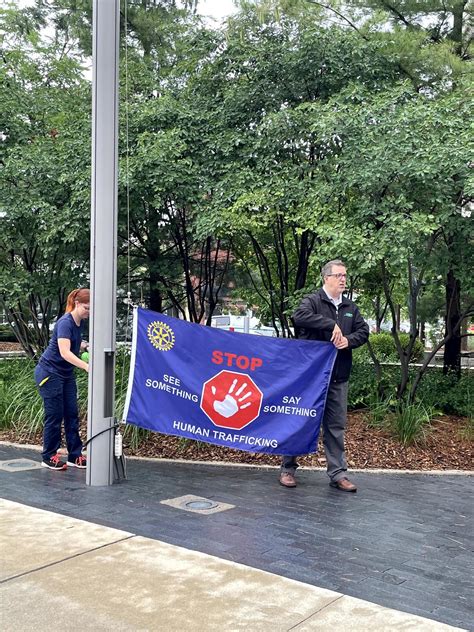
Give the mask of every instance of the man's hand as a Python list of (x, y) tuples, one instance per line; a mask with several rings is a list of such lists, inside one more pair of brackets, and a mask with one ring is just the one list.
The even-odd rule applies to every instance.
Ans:
[(339, 326), (336, 324), (333, 330), (332, 335), (330, 341), (337, 347), (343, 337), (342, 332)]
[(340, 350), (344, 349), (349, 347), (349, 343), (347, 338), (343, 336), (341, 336), (340, 340), (336, 343), (337, 342), (334, 343), (337, 349)]

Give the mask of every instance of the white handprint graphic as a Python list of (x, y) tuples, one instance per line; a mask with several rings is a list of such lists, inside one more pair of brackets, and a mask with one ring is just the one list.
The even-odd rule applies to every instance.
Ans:
[[(235, 393), (234, 392), (238, 380), (234, 379), (223, 401), (215, 400), (213, 404), (214, 410), (225, 418), (228, 418), (236, 414), (239, 410), (243, 410), (251, 405), (251, 402), (240, 404), (253, 395), (251, 390), (244, 392), (247, 387), (247, 382), (243, 383)], [(211, 391), (213, 395), (216, 395), (216, 390), (215, 386), (211, 386)]]

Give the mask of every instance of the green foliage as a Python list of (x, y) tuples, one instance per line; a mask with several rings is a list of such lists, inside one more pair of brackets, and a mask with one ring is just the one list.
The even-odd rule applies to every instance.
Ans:
[(464, 426), (460, 430), (460, 436), (465, 440), (470, 442), (474, 442), (474, 415), (471, 415), (467, 420)]
[(17, 340), (12, 330), (11, 326), (7, 325), (0, 325), (0, 342), (17, 342)]
[(383, 393), (383, 399), (387, 399), (391, 401), (396, 398), (396, 389), (400, 374), (399, 368), (394, 366), (387, 366), (383, 367), (380, 381), (377, 381), (376, 373), (373, 365), (365, 362), (354, 362), (349, 383), (348, 404), (350, 409), (364, 408), (369, 407), (372, 402), (378, 401)]
[[(442, 413), (471, 417), (474, 416), (474, 376), (472, 371), (464, 370), (459, 380), (453, 375), (444, 375), (441, 368), (430, 368), (424, 375), (417, 393), (417, 401), (422, 402), (427, 409), (433, 409)], [(394, 409), (397, 404), (396, 392), (400, 377), (400, 368), (395, 366), (388, 366), (382, 367), (382, 374), (380, 382), (378, 382), (373, 365), (357, 361), (353, 366), (349, 387), (349, 408), (353, 409), (377, 407), (381, 400)], [(414, 379), (415, 369), (410, 370), (410, 380)], [(383, 398), (379, 394), (383, 392)]]
[[(115, 415), (118, 420), (122, 419), (126, 396), (130, 361), (130, 351), (125, 347), (119, 347), (116, 356), (115, 379)], [(76, 370), (76, 378), (78, 390), (79, 413), (81, 417), (86, 417), (88, 409), (88, 374), (80, 370)]]
[[(376, 358), (380, 363), (389, 362), (399, 362), (399, 358), (394, 339), (391, 333), (384, 332), (370, 334), (370, 343)], [(421, 340), (416, 339), (409, 361), (413, 363), (419, 362), (423, 358), (424, 348)], [(370, 361), (370, 355), (366, 346), (354, 350), (354, 362), (366, 362)], [(402, 332), (399, 335), (401, 346), (405, 354), (410, 342), (410, 335)]]
[[(221, 33), (204, 27), (188, 12), (179, 10), (174, 0), (147, 0), (127, 5), (127, 70), (122, 60), (120, 125), (119, 222), (119, 284), (129, 272), (126, 251), (130, 246), (133, 297), (158, 310), (171, 307), (184, 317), (199, 321), (213, 313), (226, 283), (234, 301), (243, 299), (280, 335), (291, 335), (289, 315), (304, 293), (317, 283), (320, 264), (334, 256), (348, 260), (350, 284), (364, 306), (382, 319), (387, 300), (407, 308), (413, 329), (445, 312), (443, 279), (450, 270), (461, 283), (462, 310), (474, 292), (468, 261), (474, 260), (474, 223), (462, 212), (474, 192), (472, 170), (466, 157), (472, 144), (472, 81), (465, 63), (469, 44), (463, 36), (471, 11), (401, 0), (389, 8), (377, 0), (319, 5), (303, 0), (247, 2)], [(91, 1), (61, 0), (60, 4), (38, 1), (32, 9), (0, 11), (0, 19), (5, 35), (0, 94), (1, 151), (0, 202), (3, 223), (0, 247), (0, 285), (9, 318), (24, 323), (25, 349), (36, 355), (49, 338), (49, 323), (61, 310), (66, 291), (87, 276), (90, 148), (90, 86), (83, 76), (81, 51), (90, 54)], [(370, 383), (354, 383), (353, 400), (360, 405), (373, 396)], [(378, 343), (382, 360), (397, 361), (388, 341)], [(384, 377), (377, 391), (392, 399), (394, 380)], [(47, 43), (41, 36), (49, 23), (56, 35)], [(232, 276), (222, 262), (231, 250)], [(422, 352), (416, 342), (415, 358)]]
[(15, 361), (5, 360), (0, 363), (0, 408), (3, 428), (12, 427), (18, 435), (27, 437), (35, 434), (42, 428), (43, 420), (43, 405), (33, 378), (34, 364), (31, 360), (23, 360)]
[(394, 81), (397, 75), (396, 66), (376, 55), (376, 50), (356, 35), (336, 29), (325, 28), (316, 22), (297, 18), (278, 23), (269, 19), (263, 26), (249, 10), (236, 18), (229, 29), (226, 48), (218, 53), (190, 83), (189, 90), (202, 111), (210, 108), (213, 114), (213, 126), (207, 136), (215, 176), (210, 183), (211, 197), (202, 210), (199, 221), (200, 230), (233, 236), (234, 252), (240, 269), (247, 277), (245, 296), (249, 303), (258, 306), (259, 316), (267, 323), (271, 323), (279, 334), (290, 335), (288, 315), (295, 302), (294, 297), (307, 283), (311, 283), (324, 258), (332, 255), (333, 226), (326, 232), (326, 214), (336, 199), (330, 185), (335, 166), (330, 159), (334, 145), (332, 121), (325, 129), (312, 129), (312, 122), (319, 117), (325, 104), (354, 82), (377, 92)]
[(404, 445), (411, 445), (411, 444), (424, 441), (429, 430), (430, 423), (435, 413), (434, 409), (426, 406), (423, 402), (417, 402), (413, 404), (400, 403), (400, 402), (381, 399), (375, 394), (371, 398), (369, 406), (365, 415), (365, 419), (368, 427), (387, 430)]
[(386, 400), (381, 398), (378, 393), (370, 393), (368, 407), (365, 417), (367, 425), (373, 428), (382, 428), (386, 426), (388, 417), (389, 417), (391, 410), (391, 404), (390, 400)]
[(474, 418), (474, 371), (470, 370), (463, 371), (459, 380), (455, 374), (450, 374), (444, 375), (441, 370), (429, 370), (423, 379), (418, 390), (418, 398), (428, 406), (441, 410), (447, 414), (457, 414), (470, 418)]
[[(209, 147), (213, 114), (205, 92), (198, 100), (187, 90), (190, 79), (204, 64), (210, 53), (223, 37), (200, 26), (190, 15), (174, 10), (171, 5), (158, 7), (145, 2), (128, 14), (132, 30), (139, 40), (128, 50), (128, 68), (121, 66), (121, 91), (123, 102), (121, 109), (121, 167), (119, 177), (119, 233), (123, 252), (129, 245), (132, 270), (131, 289), (133, 297), (156, 311), (172, 308), (182, 317), (198, 322), (209, 321), (227, 277), (227, 253), (230, 247), (227, 236), (218, 240), (212, 230), (198, 231), (197, 224), (201, 208), (215, 184), (216, 152)], [(128, 272), (125, 258), (119, 258), (119, 278), (124, 278)], [(150, 39), (157, 36), (158, 26), (160, 33), (160, 45)], [(124, 238), (130, 228), (131, 238), (127, 245)], [(162, 42), (168, 37), (169, 48)], [(132, 221), (128, 222), (129, 207)]]
[(472, 27), (473, 13), (472, 4), (465, 2), (441, 3), (437, 0), (394, 0), (389, 3), (384, 0), (352, 0), (342, 3), (338, 0), (331, 0), (321, 3), (310, 0), (257, 0), (261, 19), (265, 20), (271, 15), (284, 19), (283, 15), (305, 15), (308, 20), (337, 22), (340, 27), (355, 31), (363, 38), (380, 44), (380, 55), (396, 61), (400, 69), (416, 86), (449, 85), (451, 79), (455, 82), (459, 76), (466, 72), (465, 61), (472, 59)]
[[(83, 77), (80, 62), (73, 53), (65, 55), (65, 49), (58, 42), (48, 43), (41, 40), (40, 32), (22, 12), (0, 10), (0, 30), (4, 30), (0, 76), (0, 126), (2, 130), (0, 145), (0, 202), (2, 225), (0, 236), (0, 308), (4, 310), (10, 323), (14, 323), (25, 351), (32, 357), (39, 355), (49, 341), (49, 323), (63, 311), (66, 293), (83, 282), (88, 255), (87, 235), (89, 231), (90, 99), (90, 85)], [(15, 31), (19, 19), (23, 27)]]
[(410, 445), (414, 443), (421, 442), (425, 439), (430, 425), (431, 420), (434, 415), (434, 410), (420, 402), (409, 404), (403, 402), (398, 404), (395, 412), (392, 416), (390, 425), (395, 437), (404, 445)]
[[(34, 380), (34, 372), (35, 362), (29, 360), (4, 360), (0, 362), (0, 427), (13, 428), (17, 434), (26, 437), (32, 436), (43, 429), (43, 404)], [(130, 357), (127, 349), (121, 348), (117, 354), (116, 371), (116, 416), (119, 421), (122, 417), (127, 388)], [(78, 401), (80, 417), (85, 417), (87, 413), (87, 404), (88, 376), (86, 372), (77, 370), (76, 375), (78, 391)], [(130, 431), (126, 431), (127, 436)]]
[(130, 446), (134, 450), (136, 450), (142, 442), (143, 443), (148, 438), (151, 433), (150, 431), (131, 424), (125, 426), (123, 430), (123, 435), (126, 446)]
[[(403, 400), (397, 400), (396, 395), (397, 384), (400, 376), (400, 370), (395, 367), (391, 367), (383, 371), (383, 390), (386, 395), (382, 398), (379, 394), (380, 385), (376, 381), (373, 368), (365, 364), (355, 364), (349, 385), (349, 407), (362, 405), (366, 407), (365, 419), (369, 427), (386, 429), (405, 446), (424, 440), (429, 429), (429, 424), (436, 411), (440, 410), (440, 405), (435, 406), (422, 399), (412, 404), (408, 404)], [(440, 370), (437, 375), (444, 377)]]
[(367, 407), (377, 396), (377, 382), (374, 367), (367, 363), (358, 362), (353, 364), (351, 378), (349, 382), (348, 399), (348, 405), (349, 409), (357, 409)]
[[(0, 363), (0, 428), (6, 428), (11, 426), (11, 420), (6, 418), (5, 412), (10, 404), (12, 395), (11, 391), (13, 384), (17, 381), (18, 377), (26, 368), (25, 360), (2, 360)], [(32, 366), (28, 362), (28, 367)]]

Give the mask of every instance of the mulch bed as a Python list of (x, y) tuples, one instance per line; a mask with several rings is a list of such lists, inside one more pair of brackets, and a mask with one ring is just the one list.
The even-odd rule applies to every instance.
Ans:
[(20, 352), (23, 350), (19, 342), (0, 342), (0, 352)]
[[(474, 442), (466, 437), (467, 419), (453, 416), (443, 416), (433, 421), (425, 441), (409, 446), (403, 446), (386, 431), (368, 427), (363, 410), (349, 413), (348, 428), (346, 434), (346, 452), (350, 468), (367, 468), (425, 470), (473, 470), (474, 456)], [(260, 465), (279, 465), (280, 457), (271, 455), (250, 453), (171, 436), (149, 433), (148, 438), (134, 450), (124, 438), (125, 455), (187, 460), (214, 461)], [(11, 431), (0, 431), (0, 440), (22, 443), (41, 444), (41, 436), (19, 436)], [(321, 445), (319, 454), (308, 455), (300, 459), (300, 465), (325, 467), (324, 452)], [(82, 436), (86, 436), (86, 430), (83, 426)]]
[(443, 416), (433, 421), (425, 441), (409, 446), (403, 446), (386, 431), (369, 428), (364, 418), (364, 413), (359, 412), (350, 414), (350, 428), (347, 433), (346, 442), (348, 461), (352, 467), (415, 469), (425, 470), (434, 469), (473, 470), (474, 458), (474, 442), (466, 437), (468, 422), (467, 418), (452, 416)]

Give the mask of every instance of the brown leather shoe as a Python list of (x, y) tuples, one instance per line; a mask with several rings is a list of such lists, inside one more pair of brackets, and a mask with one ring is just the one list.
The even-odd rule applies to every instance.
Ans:
[(294, 475), (288, 472), (281, 472), (279, 481), (282, 486), (289, 488), (293, 488), (297, 486), (297, 483)]
[(330, 486), (345, 492), (357, 492), (357, 486), (352, 483), (351, 483), (347, 477), (345, 477), (337, 481), (332, 481), (330, 482)]

